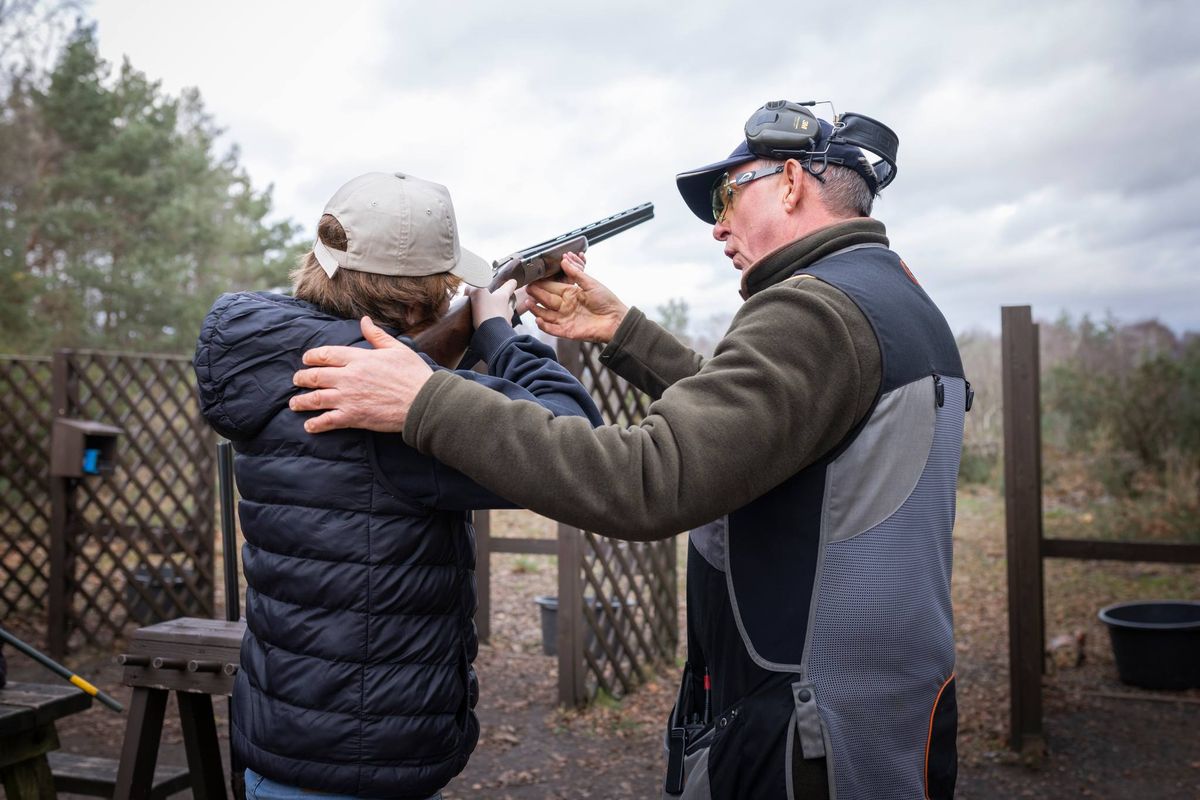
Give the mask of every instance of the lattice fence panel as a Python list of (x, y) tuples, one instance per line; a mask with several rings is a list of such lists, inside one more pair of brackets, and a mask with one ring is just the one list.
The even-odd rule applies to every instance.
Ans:
[[(674, 662), (678, 639), (676, 548), (674, 539), (646, 543), (622, 541), (584, 532), (582, 550), (584, 638), (584, 691), (590, 700), (602, 691), (615, 699), (627, 695), (657, 669)], [(599, 363), (600, 345), (583, 344), (580, 380), (590, 391), (606, 422), (626, 425), (639, 422), (646, 414), (651, 400)]]
[(11, 614), (44, 609), (48, 601), (49, 579), (50, 496), (48, 443), (52, 421), (51, 398), (51, 358), (4, 356), (0, 358), (0, 397), (4, 398), (4, 411), (0, 415), (0, 581), (0, 620)]
[(122, 633), (127, 626), (187, 615), (212, 616), (214, 609), (214, 437), (200, 416), (193, 372), (188, 358), (74, 351), (70, 356), (71, 416), (113, 424), (125, 430), (118, 443), (115, 473), (100, 479), (87, 478), (77, 482), (68, 536), (69, 560), (74, 565), (68, 627), (72, 632), (71, 645), (79, 639), (101, 644)]

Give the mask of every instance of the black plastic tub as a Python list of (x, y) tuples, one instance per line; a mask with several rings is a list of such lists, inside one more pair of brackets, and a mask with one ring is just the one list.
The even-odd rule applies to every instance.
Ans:
[(1128, 684), (1149, 689), (1180, 690), (1200, 687), (1200, 601), (1142, 601), (1112, 605), (1101, 610), (1098, 617), (1108, 626), (1120, 680)]

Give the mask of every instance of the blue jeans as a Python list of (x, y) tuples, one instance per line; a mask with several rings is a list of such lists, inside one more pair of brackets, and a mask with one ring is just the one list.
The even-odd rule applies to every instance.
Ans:
[[(279, 783), (265, 777), (247, 768), (244, 773), (246, 800), (314, 800), (318, 797), (322, 800), (355, 800), (354, 796), (333, 794), (299, 788)], [(428, 800), (442, 800), (440, 792)]]

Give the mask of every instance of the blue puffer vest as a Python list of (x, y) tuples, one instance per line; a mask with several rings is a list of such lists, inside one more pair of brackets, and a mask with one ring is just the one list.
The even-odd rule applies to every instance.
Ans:
[[(220, 297), (203, 324), (194, 361), (204, 417), (234, 443), (244, 549), (247, 630), (234, 694), (232, 746), (242, 764), (276, 781), (307, 789), (366, 797), (427, 798), (464, 768), (480, 734), (474, 710), (479, 691), (471, 663), (476, 655), (474, 541), (469, 509), (511, 506), (454, 471), (404, 445), (400, 435), (351, 430), (309, 436), (303, 429), (304, 415), (290, 411), (287, 400), (298, 391), (291, 382), (305, 350), (318, 344), (365, 345), (357, 321), (328, 316), (309, 304), (272, 293), (239, 293)], [(517, 336), (503, 320), (484, 323), (471, 342), (497, 377), (460, 373), (515, 398), (536, 401), (558, 414), (586, 415), (597, 425), (601, 419), (585, 390), (554, 360), (552, 350), (527, 336)]]

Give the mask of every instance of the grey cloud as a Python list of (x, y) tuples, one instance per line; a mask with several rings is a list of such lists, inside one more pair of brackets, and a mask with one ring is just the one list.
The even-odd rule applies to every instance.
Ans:
[[(732, 4), (702, 4), (674, 10), (629, 0), (577, 5), (543, 1), (512, 4), (481, 2), (456, 2), (448, 15), (446, 7), (389, 6), (384, 24), (399, 33), (400, 43), (387, 56), (382, 68), (397, 74), (419, 74), (426, 85), (452, 87), (456, 82), (476, 78), (482, 71), (515, 64), (525, 66), (544, 89), (587, 91), (588, 87), (620, 76), (652, 73), (701, 75), (718, 66), (728, 45), (721, 33), (721, 20), (734, 13)], [(436, 68), (428, 70), (430, 58), (436, 58)]]
[[(1189, 153), (1200, 124), (1200, 5), (1185, 2), (929, 3), (868, 9), (858, 17), (770, 2), (757, 5), (752, 18), (728, 4), (703, 4), (696, 14), (623, 3), (569, 10), (548, 3), (524, 7), (520, 20), (507, 16), (501, 6), (474, 9), (417, 52), (392, 55), (401, 63), (442, 53), (438, 80), (450, 86), (498, 63), (518, 63), (548, 114), (587, 120), (596, 87), (637, 76), (674, 80), (691, 98), (661, 109), (662, 120), (650, 109), (596, 129), (578, 147), (602, 166), (587, 174), (599, 195), (612, 196), (627, 174), (606, 172), (603, 165), (645, 163), (662, 172), (637, 184), (659, 196), (659, 217), (642, 253), (649, 264), (706, 264), (703, 274), (679, 275), (680, 286), (730, 286), (727, 311), (736, 307), (736, 277), (705, 228), (682, 209), (669, 178), (674, 171), (720, 157), (735, 142), (741, 122), (758, 103), (775, 96), (834, 97), (840, 110), (859, 110), (892, 125), (901, 135), (900, 176), (878, 207), (897, 240), (919, 243), (912, 253), (956, 328), (980, 322), (994, 329), (1003, 297), (1031, 298), (1048, 313), (1114, 310), (1134, 317), (1161, 313), (1172, 326), (1198, 326), (1197, 280), (1189, 265), (1199, 240), (1194, 221), (1200, 193)], [(621, 147), (661, 149), (658, 159), (648, 160)], [(976, 252), (979, 239), (988, 241), (989, 253)]]
[[(743, 120), (767, 99), (835, 99), (839, 111), (858, 110), (892, 125), (901, 136), (899, 176), (876, 207), (896, 243), (957, 329), (998, 326), (1000, 302), (1032, 302), (1038, 315), (1112, 311), (1123, 318), (1159, 315), (1174, 327), (1200, 328), (1200, 273), (1195, 272), (1200, 186), (1192, 154), (1200, 116), (1200, 3), (1178, 0), (1147, 2), (931, 2), (833, 7), (761, 0), (750, 11), (729, 1), (672, 6), (626, 1), (579, 5), (542, 1), (515, 3), (382, 4), (378, 25), (388, 38), (365, 74), (340, 75), (331, 64), (328, 87), (313, 86), (322, 113), (373, 125), (394, 125), (408, 149), (384, 153), (340, 152), (338, 142), (298, 148), (307, 109), (297, 109), (296, 121), (262, 120), (251, 103), (221, 117), (265, 184), (303, 153), (330, 152), (329, 162), (298, 173), (291, 192), (313, 196), (317, 208), (348, 171), (386, 155), (449, 183), (473, 248), (514, 248), (641, 200), (654, 200), (659, 213), (635, 246), (602, 244), (593, 261), (647, 298), (688, 297), (696, 319), (737, 309), (737, 277), (707, 228), (688, 213), (674, 190), (673, 173), (722, 157), (737, 142)], [(366, 88), (370, 114), (339, 104), (338, 82), (351, 79)], [(247, 71), (247, 83), (264, 87), (282, 79), (279, 64)], [(478, 105), (491, 90), (502, 91), (509, 105), (482, 115)], [(408, 100), (434, 97), (432, 119), (414, 119)]]

